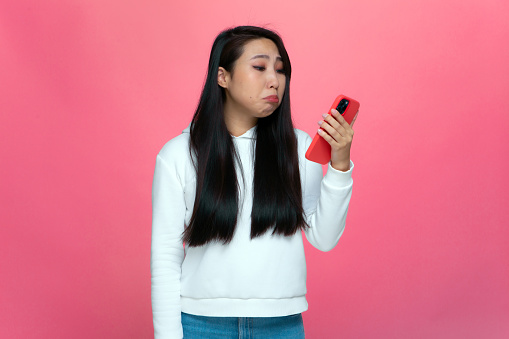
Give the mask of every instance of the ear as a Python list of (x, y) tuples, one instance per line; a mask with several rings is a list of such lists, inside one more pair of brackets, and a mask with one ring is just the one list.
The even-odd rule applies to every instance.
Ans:
[(218, 85), (224, 88), (228, 88), (228, 86), (230, 78), (230, 73), (223, 68), (224, 67), (219, 67), (218, 70), (218, 75), (217, 77)]

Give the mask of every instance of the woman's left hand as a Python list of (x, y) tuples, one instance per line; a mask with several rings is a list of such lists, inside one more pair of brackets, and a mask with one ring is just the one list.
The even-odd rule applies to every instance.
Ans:
[[(324, 119), (318, 122), (321, 128), (318, 131), (319, 135), (323, 137), (331, 146), (331, 166), (336, 169), (342, 171), (348, 171), (350, 168), (350, 150), (354, 132), (350, 124), (349, 125), (340, 113), (336, 110), (332, 109), (330, 114), (324, 114)], [(352, 121), (353, 126), (354, 121)]]

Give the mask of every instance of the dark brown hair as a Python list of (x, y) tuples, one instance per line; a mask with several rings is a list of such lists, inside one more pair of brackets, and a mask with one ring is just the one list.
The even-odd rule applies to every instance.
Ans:
[(301, 186), (297, 150), (297, 141), (291, 117), (290, 104), (290, 92), (291, 64), (282, 40), (277, 33), (263, 28), (251, 26), (240, 26), (221, 32), (215, 40), (210, 55), (207, 76), (201, 96), (191, 124), (190, 137), (190, 152), (194, 162), (197, 178), (196, 194), (193, 212), (190, 222), (183, 234), (183, 240), (190, 246), (200, 246), (212, 241), (221, 241), (225, 244), (229, 243), (233, 237), (239, 208), (238, 195), (238, 180), (234, 163), (239, 160), (230, 134), (226, 127), (223, 115), (226, 95), (223, 88), (218, 85), (217, 80), (218, 67), (222, 67), (233, 73), (236, 60), (242, 55), (246, 43), (255, 39), (266, 38), (274, 42), (277, 47), (283, 62), (283, 70), (286, 76), (286, 85), (281, 104), (270, 116), (259, 119), (257, 123), (254, 168), (253, 191), (253, 204), (251, 216), (251, 238), (259, 236), (271, 229), (273, 234), (288, 236), (296, 233), (299, 229), (307, 227), (303, 215)]

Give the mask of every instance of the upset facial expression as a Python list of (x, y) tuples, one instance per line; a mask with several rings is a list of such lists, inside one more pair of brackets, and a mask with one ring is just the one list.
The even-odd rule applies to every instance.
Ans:
[(218, 74), (218, 82), (220, 86), (224, 88), (226, 93), (225, 114), (236, 119), (256, 119), (265, 117), (273, 113), (281, 103), (285, 89), (286, 79), (283, 68), (283, 64), (277, 46), (269, 39), (262, 38), (250, 41), (245, 44), (243, 53), (235, 63), (232, 72), (228, 72), (220, 67)]

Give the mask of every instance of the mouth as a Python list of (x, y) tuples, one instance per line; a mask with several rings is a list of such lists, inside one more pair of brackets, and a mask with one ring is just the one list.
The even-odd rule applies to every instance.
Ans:
[(277, 95), (270, 95), (272, 96), (268, 96), (264, 98), (263, 99), (273, 103), (278, 103), (279, 101), (279, 99)]

